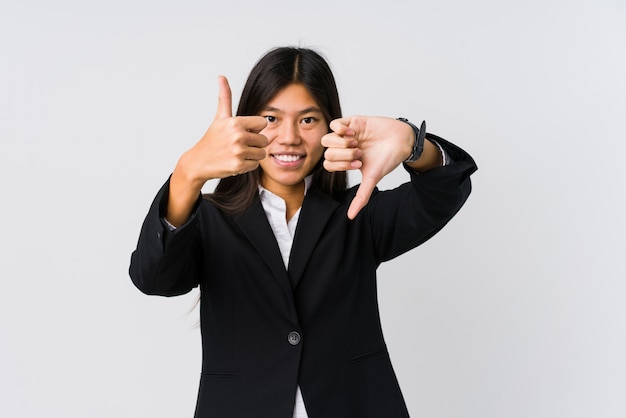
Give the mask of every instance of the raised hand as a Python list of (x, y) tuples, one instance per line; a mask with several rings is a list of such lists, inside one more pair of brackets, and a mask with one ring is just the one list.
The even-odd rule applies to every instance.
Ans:
[(182, 156), (179, 165), (187, 174), (189, 180), (202, 186), (207, 180), (215, 178), (222, 178), (251, 171), (257, 168), (260, 160), (264, 159), (266, 155), (264, 148), (268, 142), (267, 138), (259, 133), (268, 124), (264, 117), (256, 116), (232, 117), (232, 99), (230, 86), (225, 76), (219, 76), (219, 93), (217, 111), (213, 122), (199, 142)]
[(217, 111), (213, 121), (201, 139), (190, 149), (181, 156), (172, 174), (170, 182), (170, 192), (168, 201), (167, 218), (169, 222), (176, 226), (185, 222), (204, 184), (210, 179), (223, 178), (251, 171), (257, 168), (260, 160), (266, 157), (265, 149), (269, 140), (259, 132), (266, 127), (267, 122), (265, 118), (258, 116), (232, 117), (232, 95), (228, 80), (223, 76), (219, 76), (219, 91)]
[(376, 117), (354, 116), (335, 120), (329, 125), (333, 132), (324, 136), (321, 143), (326, 148), (324, 166), (328, 171), (344, 171), (354, 169), (360, 169), (362, 176), (362, 180), (355, 196), (351, 203), (347, 214), (350, 219), (354, 219), (362, 208), (366, 205), (375, 187), (382, 178), (392, 171), (410, 155), (414, 139), (414, 133), (410, 126), (405, 123), (392, 118)]

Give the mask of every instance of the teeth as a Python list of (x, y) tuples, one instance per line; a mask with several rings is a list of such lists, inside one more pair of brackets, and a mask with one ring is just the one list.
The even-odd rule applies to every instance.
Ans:
[(285, 162), (294, 162), (300, 159), (301, 157), (297, 155), (285, 155), (278, 154), (274, 155), (274, 157), (279, 160)]

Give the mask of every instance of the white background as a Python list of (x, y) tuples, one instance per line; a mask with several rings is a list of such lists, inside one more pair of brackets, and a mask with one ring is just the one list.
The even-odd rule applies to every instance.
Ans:
[[(177, 1), (0, 0), (0, 417), (192, 417), (200, 371), (200, 347), (195, 292), (178, 298), (147, 297), (133, 287), (126, 269), (149, 203), (182, 152), (200, 138), (215, 113), (218, 74), (228, 75), (236, 98), (253, 63), (271, 47), (293, 44), (316, 48), (328, 58), (338, 81), (344, 113), (396, 116), (428, 121), (429, 129), (470, 151), (480, 168), (473, 178), (474, 192), (460, 214), (434, 240), (380, 268), (380, 304), (389, 350), (412, 416), (435, 418), (626, 418), (626, 300), (624, 174), (626, 99), (626, 4), (622, 0), (432, 1)], [(407, 180), (400, 169), (381, 182), (383, 189)]]

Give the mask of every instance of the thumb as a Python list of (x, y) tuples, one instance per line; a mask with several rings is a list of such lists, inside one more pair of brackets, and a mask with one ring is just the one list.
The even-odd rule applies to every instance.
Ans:
[(350, 220), (354, 219), (358, 214), (363, 207), (367, 204), (370, 198), (373, 191), (377, 184), (377, 180), (373, 178), (369, 177), (363, 177), (362, 181), (357, 190), (356, 194), (351, 203), (348, 210), (347, 215)]
[(218, 78), (219, 85), (219, 89), (218, 104), (215, 119), (221, 119), (225, 118), (232, 117), (232, 95), (230, 87), (227, 78), (221, 75)]

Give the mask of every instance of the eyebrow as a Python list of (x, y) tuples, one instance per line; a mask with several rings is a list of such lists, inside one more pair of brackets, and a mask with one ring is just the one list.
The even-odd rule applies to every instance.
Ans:
[[(309, 113), (317, 113), (322, 114), (323, 112), (318, 107), (312, 106), (307, 108), (306, 108), (298, 112), (298, 115), (301, 115)], [(285, 112), (280, 109), (268, 106), (263, 109), (263, 111), (266, 111), (279, 113), (283, 113)]]

